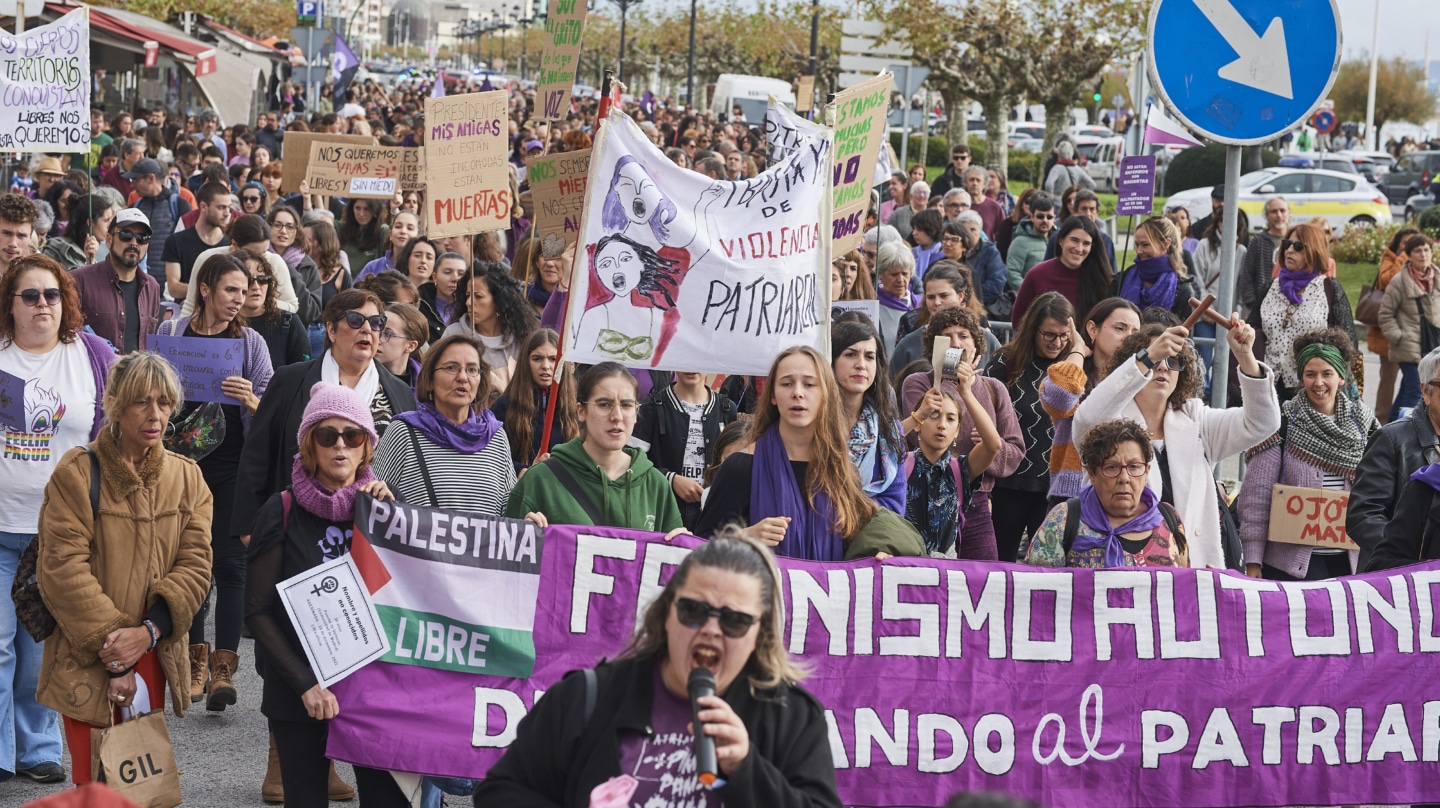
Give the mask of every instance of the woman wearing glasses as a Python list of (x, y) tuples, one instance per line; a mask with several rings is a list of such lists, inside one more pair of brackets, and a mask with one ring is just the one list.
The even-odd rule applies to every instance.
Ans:
[(1142, 424), (1124, 418), (1095, 425), (1080, 443), (1080, 455), (1090, 481), (1077, 496), (1052, 508), (1031, 544), (1025, 562), (1035, 566), (1095, 568), (1141, 567), (1183, 567), (1191, 565), (1185, 527), (1173, 506), (1161, 499), (1146, 481), (1155, 460), (1151, 440)]
[(247, 182), (242, 186), (238, 195), (239, 206), (242, 214), (248, 214), (265, 215), (267, 193), (262, 185), (258, 182)]
[[(756, 540), (729, 529), (687, 555), (635, 628), (634, 637), (618, 659), (596, 667), (594, 696), (587, 695), (587, 676), (569, 676), (555, 685), (522, 724), (517, 737), (475, 794), (475, 805), (547, 805), (580, 808), (591, 804), (591, 790), (625, 772), (639, 783), (625, 804), (797, 806), (840, 807), (823, 706), (798, 684), (806, 674), (789, 660), (780, 628), (786, 620), (778, 569), (770, 552)], [(717, 694), (700, 698), (699, 730), (713, 737), (723, 787), (697, 800), (688, 683), (692, 671), (702, 667), (713, 671)], [(577, 720), (591, 701), (596, 707), (589, 721)]]
[(300, 305), (296, 312), (304, 324), (318, 322), (323, 309), (321, 273), (316, 262), (307, 254), (310, 248), (305, 232), (301, 229), (301, 216), (294, 208), (281, 204), (271, 206), (266, 218), (271, 230), (270, 251), (281, 256), (300, 281), (294, 288)]
[(243, 264), (250, 278), (240, 315), (245, 318), (246, 326), (260, 335), (264, 340), (268, 350), (272, 368), (277, 369), (284, 366), (310, 360), (311, 348), (305, 326), (296, 313), (280, 310), (276, 304), (274, 285), (269, 264), (264, 258), (248, 251), (242, 251), (231, 256)]
[(273, 373), (268, 346), (260, 335), (248, 327), (241, 311), (254, 284), (249, 270), (233, 256), (215, 255), (203, 263), (190, 282), (199, 291), (201, 302), (196, 314), (161, 323), (159, 333), (165, 336), (198, 337), (244, 341), (244, 357), (241, 374), (224, 380), (222, 390), (238, 404), (222, 404), (188, 401), (178, 406), (172, 422), (180, 424), (168, 448), (197, 461), (214, 500), (211, 533), (216, 589), (216, 641), (213, 648), (205, 641), (205, 617), (208, 610), (208, 592), (190, 629), (190, 698), (193, 703), (205, 697), (207, 711), (221, 711), (237, 702), (238, 694), (233, 679), (236, 672), (243, 615), (245, 548), (231, 531), (232, 507), (238, 463), (242, 454), (246, 432)]
[(395, 302), (387, 304), (385, 312), (387, 324), (380, 334), (376, 355), (377, 361), (413, 390), (417, 387), (422, 368), (418, 357), (429, 336), (429, 328), (425, 317), (414, 304)]
[(1155, 459), (1148, 470), (1148, 486), (1162, 501), (1172, 504), (1188, 529), (1189, 559), (1193, 567), (1224, 567), (1219, 499), (1211, 467), (1225, 458), (1253, 448), (1278, 430), (1281, 422), (1274, 384), (1274, 372), (1254, 357), (1255, 330), (1237, 319), (1226, 335), (1238, 367), (1243, 408), (1213, 409), (1197, 397), (1203, 383), (1203, 368), (1183, 326), (1146, 325), (1123, 341), (1115, 352), (1110, 372), (1077, 408), (1072, 424), (1072, 434), (1081, 451), (1082, 466), (1094, 477), (1091, 466), (1101, 458), (1085, 458), (1084, 441), (1091, 429), (1118, 416), (1139, 423), (1148, 435)]
[(506, 432), (485, 404), (490, 398), (488, 369), (481, 358), (485, 346), (469, 334), (446, 337), (428, 351), (417, 381), (417, 409), (396, 416), (377, 448), (375, 474), (388, 483), (403, 502), (494, 515), (503, 514), (516, 479)]
[[(287, 471), (276, 490), (258, 506), (249, 547), (244, 620), (254, 635), (258, 669), (264, 681), (261, 712), (266, 716), (271, 734), (270, 768), (283, 789), (265, 792), (266, 799), (297, 808), (326, 808), (335, 785), (333, 767), (325, 755), (329, 720), (339, 714), (339, 706), (331, 691), (319, 684), (279, 596), (277, 583), (349, 553), (353, 532), (355, 499), (363, 492), (381, 499), (391, 499), (389, 489), (369, 468), (377, 439), (369, 403), (353, 389), (321, 380), (308, 389), (297, 431), (297, 455), (287, 455)], [(390, 773), (356, 766), (355, 771), (360, 798), (365, 805), (408, 805)]]
[(639, 411), (638, 384), (631, 372), (615, 362), (603, 362), (579, 375), (576, 394), (580, 436), (554, 448), (549, 459), (530, 467), (511, 491), (505, 514), (512, 518), (527, 518), (543, 527), (553, 522), (559, 524), (607, 526), (675, 533), (683, 530), (682, 518), (669, 482), (640, 449), (629, 445)]
[[(229, 227), (230, 245), (208, 249), (198, 255), (194, 266), (199, 269), (213, 256), (230, 254), (246, 250), (263, 257), (270, 269), (269, 274), (276, 289), (277, 306), (286, 311), (299, 313), (299, 302), (289, 267), (281, 256), (270, 251), (272, 233), (269, 225), (261, 215), (247, 214), (236, 219)], [(200, 301), (196, 284), (190, 282), (188, 286), (185, 300), (181, 310), (181, 316), (193, 315)]]

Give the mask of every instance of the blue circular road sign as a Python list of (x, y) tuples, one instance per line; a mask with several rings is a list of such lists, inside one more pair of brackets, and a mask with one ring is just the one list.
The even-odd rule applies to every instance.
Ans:
[(1335, 130), (1337, 123), (1334, 113), (1328, 110), (1321, 110), (1314, 115), (1312, 119), (1312, 124), (1318, 132), (1325, 134), (1331, 133)]
[(1338, 72), (1342, 40), (1337, 0), (1156, 0), (1150, 12), (1147, 57), (1152, 82), (1168, 108), (1184, 123), (1212, 140), (1232, 145), (1251, 145), (1266, 142), (1309, 119), (1325, 98)]

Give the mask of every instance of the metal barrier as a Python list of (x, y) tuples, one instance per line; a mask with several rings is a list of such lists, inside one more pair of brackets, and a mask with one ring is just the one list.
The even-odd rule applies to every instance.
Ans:
[[(1013, 336), (1014, 328), (1013, 323), (994, 320), (990, 320), (988, 324), (990, 331), (996, 335), (1002, 345), (1008, 343)], [(1197, 347), (1208, 347), (1213, 346), (1217, 343), (1217, 339), (1213, 337), (1191, 337), (1190, 342)]]

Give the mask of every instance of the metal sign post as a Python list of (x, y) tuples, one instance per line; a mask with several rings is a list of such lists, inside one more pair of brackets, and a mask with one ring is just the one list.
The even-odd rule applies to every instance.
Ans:
[[(1236, 273), (1235, 258), (1241, 147), (1266, 143), (1309, 119), (1322, 104), (1338, 73), (1342, 39), (1337, 0), (1328, 0), (1328, 11), (1277, 4), (1269, 0), (1155, 0), (1149, 16), (1147, 59), (1150, 76), (1158, 96), (1178, 120), (1212, 140), (1227, 145), (1222, 225), (1221, 280), (1217, 305), (1225, 317), (1234, 311)], [(1212, 405), (1223, 408), (1227, 401), (1229, 351), (1227, 341), (1217, 340), (1212, 371)]]

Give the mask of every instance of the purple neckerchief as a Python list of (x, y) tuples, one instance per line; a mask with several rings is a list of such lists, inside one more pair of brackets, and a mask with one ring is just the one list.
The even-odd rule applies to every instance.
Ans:
[(554, 290), (547, 292), (540, 283), (529, 283), (526, 288), (526, 297), (527, 301), (543, 310)]
[(1440, 491), (1440, 463), (1423, 466), (1413, 473), (1409, 479), (1421, 482), (1431, 487), (1437, 491)]
[(1283, 294), (1293, 305), (1298, 306), (1302, 303), (1302, 291), (1319, 275), (1319, 271), (1303, 270), (1292, 270), (1288, 268), (1282, 268), (1279, 273), (1277, 281)]
[(1143, 489), (1141, 496), (1143, 510), (1129, 521), (1117, 527), (1112, 526), (1093, 485), (1087, 485), (1081, 491), (1079, 497), (1081, 509), (1080, 518), (1087, 528), (1099, 535), (1078, 534), (1071, 547), (1071, 551), (1084, 551), (1103, 546), (1105, 555), (1105, 567), (1116, 568), (1125, 567), (1125, 552), (1120, 542), (1121, 534), (1152, 530), (1164, 522), (1158, 503), (1158, 498), (1148, 486)]
[(844, 555), (843, 538), (834, 532), (834, 509), (828, 495), (817, 491), (813, 496), (815, 507), (811, 507), (795, 476), (777, 424), (761, 434), (755, 443), (752, 469), (750, 515), (751, 524), (770, 517), (785, 516), (791, 519), (783, 540), (773, 549), (776, 555), (815, 561), (841, 561)]
[(877, 290), (877, 298), (880, 305), (893, 310), (905, 312), (913, 310), (920, 304), (919, 296), (909, 292), (902, 300), (882, 288)]
[(372, 469), (368, 464), (351, 484), (337, 491), (332, 491), (320, 484), (316, 478), (305, 470), (300, 455), (296, 454), (293, 462), (291, 489), (297, 501), (309, 513), (329, 521), (348, 521), (353, 519), (355, 498), (359, 488), (377, 480)]
[(394, 420), (403, 422), (420, 432), (436, 444), (462, 454), (473, 454), (484, 450), (500, 427), (500, 423), (489, 409), (481, 410), (479, 414), (472, 412), (469, 419), (463, 424), (457, 425), (444, 416), (430, 402), (420, 402), (416, 410), (405, 412), (395, 416)]
[(1178, 274), (1171, 265), (1168, 254), (1137, 261), (1126, 276), (1121, 292), (1121, 296), (1139, 306), (1142, 310), (1153, 307), (1168, 311), (1173, 307), (1178, 284)]

